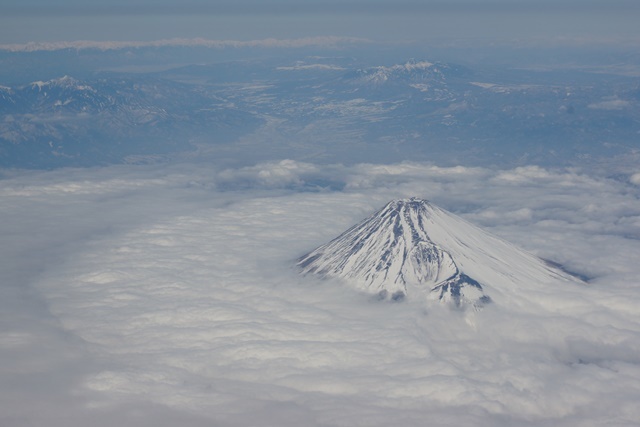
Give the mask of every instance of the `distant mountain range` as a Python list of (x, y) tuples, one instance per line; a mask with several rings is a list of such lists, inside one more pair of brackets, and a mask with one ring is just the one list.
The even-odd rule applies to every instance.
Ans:
[[(257, 60), (183, 66), (157, 72), (103, 73), (81, 80), (69, 76), (17, 86), (0, 86), (0, 166), (35, 167), (77, 166), (123, 162), (129, 155), (144, 154), (153, 155), (192, 150), (196, 145), (225, 146), (225, 152), (238, 154), (250, 144), (252, 152), (259, 151), (268, 157), (281, 153), (298, 160), (337, 161), (400, 161), (408, 158), (445, 164), (486, 164), (513, 165), (534, 163), (568, 165), (602, 156), (626, 155), (635, 151), (640, 128), (640, 84), (632, 78), (575, 72), (572, 76), (559, 72), (492, 68), (475, 69), (453, 64), (416, 59), (391, 65), (356, 66), (349, 61), (329, 58), (306, 60)], [(238, 138), (246, 136), (242, 145), (233, 144)]]
[(161, 154), (189, 149), (189, 139), (205, 133), (212, 142), (227, 142), (248, 129), (253, 129), (262, 122), (253, 114), (241, 111), (197, 87), (149, 77), (139, 78), (109, 77), (86, 81), (66, 76), (54, 80), (34, 82), (28, 85), (15, 88), (0, 87), (0, 166), (49, 167), (63, 165), (88, 165), (120, 162), (129, 154)]

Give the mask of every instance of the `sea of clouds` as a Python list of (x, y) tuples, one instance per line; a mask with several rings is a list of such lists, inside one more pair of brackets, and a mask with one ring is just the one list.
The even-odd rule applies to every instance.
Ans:
[[(639, 170), (612, 175), (574, 170), (552, 170), (534, 166), (505, 170), (459, 167), (445, 168), (418, 163), (339, 165), (317, 165), (286, 160), (224, 170), (202, 164), (128, 166), (36, 172), (4, 171), (0, 183), (0, 358), (0, 425), (185, 426), (367, 426), (410, 425), (451, 426), (631, 426), (640, 423), (640, 201)], [(300, 276), (293, 266), (296, 258), (334, 237), (396, 197), (420, 196), (543, 258), (553, 260), (589, 280), (576, 291), (560, 290), (550, 307), (522, 312), (513, 307), (491, 306), (480, 312), (454, 312), (415, 300), (398, 303), (381, 302), (343, 284)]]

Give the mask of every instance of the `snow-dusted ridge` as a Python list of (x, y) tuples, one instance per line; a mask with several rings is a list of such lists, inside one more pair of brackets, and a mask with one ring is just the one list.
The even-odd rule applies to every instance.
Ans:
[(389, 84), (418, 84), (426, 82), (442, 86), (446, 86), (448, 78), (455, 76), (461, 72), (462, 68), (456, 65), (438, 62), (431, 62), (423, 60), (419, 61), (412, 59), (404, 63), (387, 66), (379, 66), (357, 69), (347, 74), (345, 78), (349, 83), (373, 85), (375, 87), (383, 86)]
[(454, 307), (472, 306), (477, 309), (496, 299), (500, 302), (517, 298), (521, 288), (532, 289), (549, 285), (556, 286), (560, 282), (576, 282), (577, 279), (535, 256), (520, 249), (503, 240), (491, 235), (456, 216), (422, 199), (412, 198), (392, 201), (380, 210), (328, 243), (301, 257), (297, 263), (303, 274), (316, 274), (322, 277), (338, 278), (359, 288), (395, 300), (422, 297), (447, 303)]
[(28, 85), (31, 89), (39, 91), (48, 90), (46, 89), (56, 88), (64, 90), (89, 91), (96, 93), (95, 89), (88, 85), (84, 84), (80, 81), (70, 76), (66, 75), (65, 76), (47, 81), (34, 81)]

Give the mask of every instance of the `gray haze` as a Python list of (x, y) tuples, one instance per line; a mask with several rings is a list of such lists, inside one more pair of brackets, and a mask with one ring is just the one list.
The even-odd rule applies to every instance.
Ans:
[(0, 5), (0, 40), (5, 43), (15, 43), (72, 40), (146, 40), (181, 37), (200, 37), (243, 40), (272, 37), (285, 38), (325, 35), (365, 37), (380, 41), (397, 41), (416, 40), (441, 43), (445, 40), (470, 43), (487, 42), (515, 43), (543, 38), (547, 42), (577, 38), (602, 41), (638, 40), (639, 32), (636, 23), (640, 13), (637, 2), (625, 0), (603, 1), (530, 1), (483, 0), (475, 1), (364, 1), (328, 2), (315, 0), (303, 1), (191, 1), (187, 2), (165, 1), (160, 2), (142, 1), (125, 2), (77, 1), (19, 1), (9, 0)]

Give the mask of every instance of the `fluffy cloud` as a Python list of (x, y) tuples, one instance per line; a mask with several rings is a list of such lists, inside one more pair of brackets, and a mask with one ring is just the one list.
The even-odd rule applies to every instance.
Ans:
[[(627, 182), (573, 171), (555, 171), (532, 167), (501, 171), (478, 168), (444, 168), (414, 163), (385, 165), (327, 166), (284, 161), (218, 171), (199, 166), (126, 167), (11, 175), (0, 181), (1, 230), (6, 238), (2, 250), (3, 291), (8, 295), (0, 304), (7, 314), (1, 337), (4, 366), (0, 379), (0, 396), (12, 405), (3, 408), (3, 425), (43, 424), (72, 425), (99, 418), (104, 425), (136, 421), (138, 425), (250, 425), (261, 424), (326, 426), (429, 425), (635, 425), (640, 419), (636, 403), (640, 397), (640, 292), (637, 287), (640, 222), (639, 188)], [(595, 278), (579, 290), (560, 289), (547, 297), (554, 303), (544, 309), (519, 310), (514, 306), (496, 306), (478, 313), (458, 313), (412, 301), (395, 304), (382, 303), (338, 283), (299, 277), (291, 263), (297, 256), (330, 239), (392, 198), (413, 195), (424, 197), (528, 249)], [(21, 384), (18, 391), (5, 384)]]

